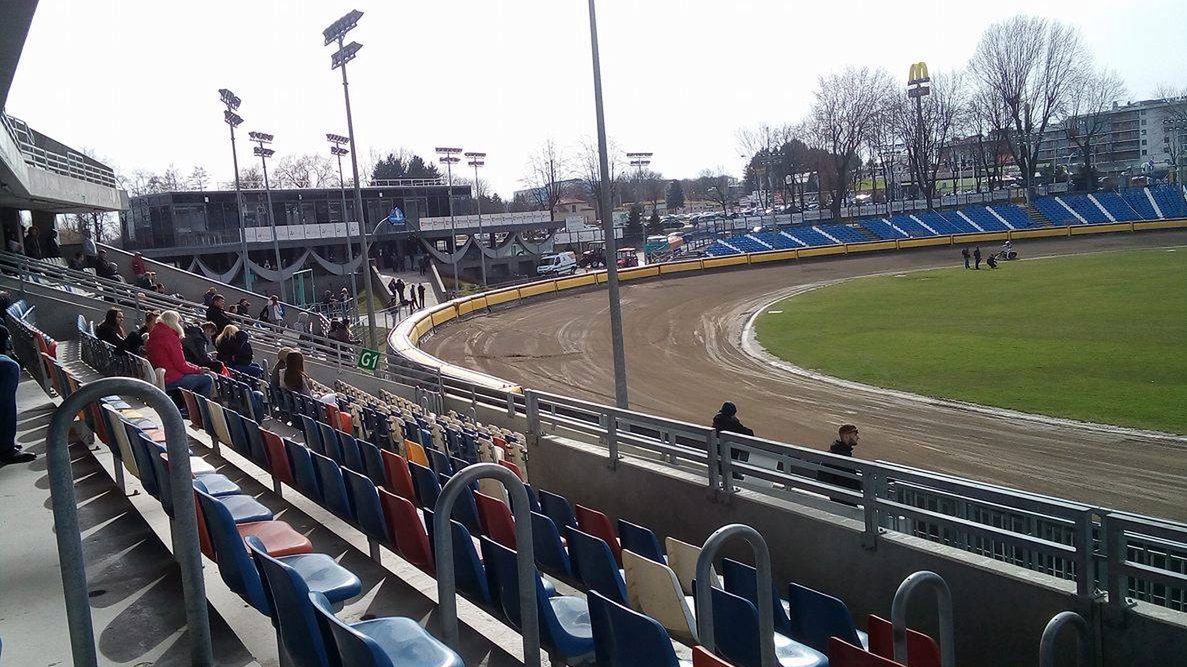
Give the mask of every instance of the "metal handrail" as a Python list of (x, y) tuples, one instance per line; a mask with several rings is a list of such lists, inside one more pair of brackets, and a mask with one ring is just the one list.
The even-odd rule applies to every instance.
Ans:
[(471, 483), (479, 479), (489, 478), (501, 481), (509, 494), (516, 526), (517, 561), (524, 663), (528, 667), (541, 666), (536, 583), (538, 575), (532, 550), (533, 541), (530, 502), (525, 485), (510, 469), (491, 463), (477, 463), (457, 471), (444, 486), (434, 507), (434, 557), (437, 582), (438, 604), (444, 643), (455, 650), (460, 650), (460, 642), (456, 603), (456, 584), (451, 519), (452, 509), (458, 497), (464, 492), (469, 492)]
[(162, 418), (170, 464), (168, 468), (173, 496), (172, 532), (174, 553), (180, 568), (192, 665), (211, 666), (214, 661), (197, 528), (188, 444), (184, 422), (177, 408), (164, 392), (141, 380), (129, 378), (104, 378), (86, 384), (66, 398), (54, 413), (48, 432), (46, 455), (55, 528), (74, 664), (86, 667), (96, 667), (98, 663), (89, 600), (82, 543), (68, 441), (69, 430), (78, 413), (91, 403), (105, 396), (128, 395), (140, 398)]
[(718, 529), (706, 539), (698, 556), (696, 567), (696, 609), (697, 639), (711, 654), (715, 649), (715, 633), (712, 602), (712, 566), (718, 552), (730, 538), (741, 537), (748, 542), (754, 553), (757, 572), (757, 592), (761, 667), (774, 667), (775, 661), (772, 579), (770, 556), (768, 546), (759, 532), (750, 526), (742, 524), (731, 524)]
[(944, 579), (934, 572), (926, 571), (919, 571), (908, 576), (900, 585), (893, 598), (891, 612), (892, 632), (895, 662), (906, 665), (908, 661), (906, 616), (907, 604), (912, 594), (921, 586), (931, 587), (936, 593), (939, 621), (939, 642), (941, 667), (955, 667), (955, 650), (953, 612), (951, 591)]
[[(110, 187), (117, 187), (117, 181), (113, 170), (105, 165), (101, 168), (88, 162), (83, 155), (69, 149), (64, 153), (51, 151), (32, 142), (31, 130), (26, 123), (0, 111), (0, 121), (18, 148), (26, 164), (39, 169)], [(18, 132), (15, 126), (20, 126), (24, 132)]]
[(1056, 667), (1056, 656), (1055, 643), (1060, 631), (1065, 627), (1070, 627), (1074, 629), (1078, 640), (1078, 667), (1089, 667), (1095, 664), (1093, 655), (1094, 648), (1090, 639), (1091, 633), (1088, 623), (1080, 614), (1070, 611), (1063, 611), (1053, 617), (1045, 627), (1040, 640), (1039, 655), (1039, 667)]

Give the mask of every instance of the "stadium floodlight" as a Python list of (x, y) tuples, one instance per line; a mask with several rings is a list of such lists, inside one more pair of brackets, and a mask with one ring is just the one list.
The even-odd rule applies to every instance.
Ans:
[(616, 406), (621, 409), (629, 409), (624, 339), (617, 267), (617, 252), (610, 198), (610, 184), (608, 152), (603, 104), (595, 0), (588, 0), (594, 92), (600, 175), (599, 206), (603, 220), (607, 274), (607, 278), (615, 387)]
[(240, 178), (237, 160), (237, 151), (235, 135), (235, 128), (242, 124), (245, 120), (235, 112), (241, 104), (241, 99), (226, 87), (218, 90), (221, 101), (224, 105), (224, 121), (229, 127), (233, 158), (234, 178), (241, 244), (241, 254), (243, 266), (244, 289), (251, 290), (251, 275), (248, 263), (248, 253), (245, 228), (245, 220)]
[(228, 89), (224, 88), (218, 91), (221, 99), (228, 108), (230, 110), (237, 110), (241, 103), (241, 99)]
[(642, 204), (641, 199), (642, 199), (641, 186), (643, 175), (643, 168), (647, 167), (651, 164), (652, 152), (628, 152), (626, 155), (630, 162), (631, 166), (636, 167), (637, 171), (637, 180), (635, 196), (636, 203)]
[(275, 223), (274, 212), (270, 189), (270, 183), (267, 168), (267, 159), (273, 157), (275, 153), (273, 149), (265, 147), (275, 139), (272, 134), (257, 131), (249, 132), (250, 139), (258, 144), (254, 149), (254, 154), (261, 159), (266, 195), (269, 225), (271, 229), (280, 296), (281, 300), (285, 300), (284, 280), (282, 270), (282, 263), (278, 241), (278, 234)]
[[(326, 139), (331, 143), (330, 152), (337, 160), (340, 181), (341, 199), (341, 220), (346, 226), (345, 242), (347, 251), (348, 265), (353, 264), (354, 260), (353, 246), (350, 233), (350, 223), (347, 218), (347, 207), (345, 183), (342, 164), (342, 157), (351, 153), (343, 145), (349, 143), (349, 138), (344, 136), (331, 133), (326, 133)], [(352, 270), (350, 274), (352, 302), (357, 305), (358, 299), (356, 272)]]
[(322, 32), (326, 46), (336, 42), (339, 49), (331, 56), (331, 69), (341, 70), (347, 126), (346, 141), (340, 141), (341, 135), (327, 135), (327, 139), (334, 144), (349, 143), (353, 180), (354, 204), (358, 227), (358, 240), (361, 252), (368, 319), (368, 343), (371, 349), (378, 349), (376, 334), (377, 325), (369, 259), (369, 236), (363, 204), (357, 157), (358, 153), (354, 131), (346, 64), (355, 58), (362, 45), (357, 42), (344, 43), (344, 36), (357, 26), (364, 12), (352, 10), (334, 22)]
[(362, 45), (357, 42), (352, 42), (343, 47), (332, 55), (331, 60), (332, 69), (343, 67), (346, 63), (355, 58)]
[(485, 291), (488, 285), (485, 262), (485, 253), (483, 239), (482, 221), (481, 200), (481, 194), (479, 191), (479, 182), (478, 169), (485, 165), (486, 152), (465, 152), (464, 157), (468, 159), (468, 163), (474, 170), (474, 190), (475, 200), (477, 204), (477, 215), (478, 233), (477, 237), (479, 249), (481, 268), (482, 283)]
[(463, 149), (456, 147), (435, 147), (435, 151), (439, 156), (439, 162), (446, 164), (448, 177), (447, 184), (447, 191), (451, 229), (451, 237), (450, 244), (454, 283), (452, 288), (457, 292), (460, 288), (459, 272), (456, 243), (456, 226), (453, 202), (452, 166), (462, 161), (458, 155), (463, 153)]
[(334, 22), (322, 32), (325, 39), (325, 45), (328, 45), (335, 41), (339, 41), (351, 30), (356, 27), (364, 12), (357, 10), (353, 10), (348, 13)]

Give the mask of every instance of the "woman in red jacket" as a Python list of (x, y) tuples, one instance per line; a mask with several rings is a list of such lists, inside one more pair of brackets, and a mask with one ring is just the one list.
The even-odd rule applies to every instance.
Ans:
[(148, 340), (145, 344), (145, 355), (154, 368), (165, 369), (165, 385), (167, 390), (182, 388), (210, 397), (213, 387), (213, 378), (205, 368), (192, 364), (185, 360), (181, 342), (183, 331), (178, 311), (169, 310), (161, 313), (159, 320), (149, 333)]

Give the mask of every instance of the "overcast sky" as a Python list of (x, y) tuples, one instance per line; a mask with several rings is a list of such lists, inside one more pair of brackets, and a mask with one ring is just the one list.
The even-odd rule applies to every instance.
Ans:
[[(529, 155), (549, 137), (574, 151), (595, 133), (587, 3), (581, 0), (441, 0), (422, 2), (311, 0), (41, 0), (8, 101), (8, 112), (64, 143), (92, 150), (119, 170), (204, 167), (218, 181), (230, 180), (232, 169), (217, 89), (228, 86), (242, 98), (243, 129), (273, 132), (277, 154), (325, 151), (324, 133), (346, 131), (340, 75), (329, 67), (331, 48), (322, 45), (321, 29), (354, 7), (366, 14), (349, 37), (365, 46), (349, 67), (355, 124), (361, 155), (404, 146), (429, 158), (434, 146), (451, 145), (489, 153), (484, 175), (504, 197), (521, 186)], [(904, 81), (911, 62), (925, 59), (932, 71), (963, 68), (987, 24), (1023, 12), (1064, 19), (1079, 25), (1097, 60), (1117, 70), (1127, 82), (1130, 99), (1148, 98), (1159, 84), (1187, 85), (1187, 3), (1183, 0), (954, 1), (600, 0), (598, 8), (607, 126), (610, 138), (625, 150), (655, 152), (653, 167), (668, 177), (687, 177), (717, 165), (737, 174), (742, 166), (735, 134), (743, 126), (796, 121), (807, 111), (817, 76), (851, 65), (881, 65)], [(250, 150), (240, 143), (241, 162), (249, 160)]]

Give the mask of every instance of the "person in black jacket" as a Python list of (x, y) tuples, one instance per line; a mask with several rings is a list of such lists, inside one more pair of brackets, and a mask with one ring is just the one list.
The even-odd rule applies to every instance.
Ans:
[(981, 250), (978, 245), (974, 250), (973, 254), (975, 263), (974, 269), (979, 269), (982, 258)]
[[(712, 426), (717, 433), (732, 432), (750, 436), (754, 435), (753, 430), (743, 425), (737, 417), (737, 409), (734, 403), (726, 401), (722, 406), (718, 413), (713, 416)], [(730, 449), (730, 459), (745, 462), (749, 460), (749, 452)], [(732, 474), (733, 479), (744, 479), (737, 473)]]
[(212, 358), (210, 353), (216, 326), (210, 322), (204, 322), (200, 325), (192, 324), (185, 327), (182, 342), (183, 353), (186, 360), (195, 365), (207, 368), (217, 373), (222, 372), (223, 363)]
[(24, 247), (25, 255), (30, 258), (37, 259), (42, 258), (40, 232), (36, 225), (31, 225), (24, 238)]
[(253, 352), (247, 332), (232, 324), (225, 327), (215, 340), (217, 359), (233, 370), (247, 374), (257, 378), (263, 376), (263, 369), (253, 362)]
[(970, 252), (968, 248), (964, 247), (961, 251), (962, 256), (964, 264), (964, 267), (966, 270), (971, 268), (970, 263)]
[(225, 297), (220, 294), (215, 294), (208, 307), (206, 313), (206, 320), (215, 325), (216, 329), (216, 336), (220, 334), (231, 322), (224, 309), (225, 303)]
[(128, 352), (135, 354), (142, 354), (144, 342), (147, 332), (155, 322), (157, 315), (155, 311), (147, 311), (145, 316), (146, 320), (145, 326), (125, 333), (124, 323), (125, 317), (121, 309), (117, 308), (111, 308), (106, 312), (104, 321), (95, 327), (95, 334), (98, 339), (112, 345), (116, 354), (124, 354)]
[[(860, 491), (862, 487), (861, 481), (852, 477), (825, 471), (824, 468), (830, 468), (854, 474), (854, 470), (848, 467), (834, 464), (823, 464), (822, 469), (817, 472), (817, 480), (826, 483), (843, 488)], [(840, 427), (838, 434), (838, 438), (829, 448), (830, 453), (839, 456), (852, 457), (854, 448), (858, 445), (859, 433), (857, 427), (851, 424), (847, 424)], [(854, 504), (846, 502), (845, 504)]]
[(58, 240), (58, 233), (56, 229), (51, 228), (47, 233), (42, 248), (42, 258), (58, 258), (61, 256), (60, 247)]

